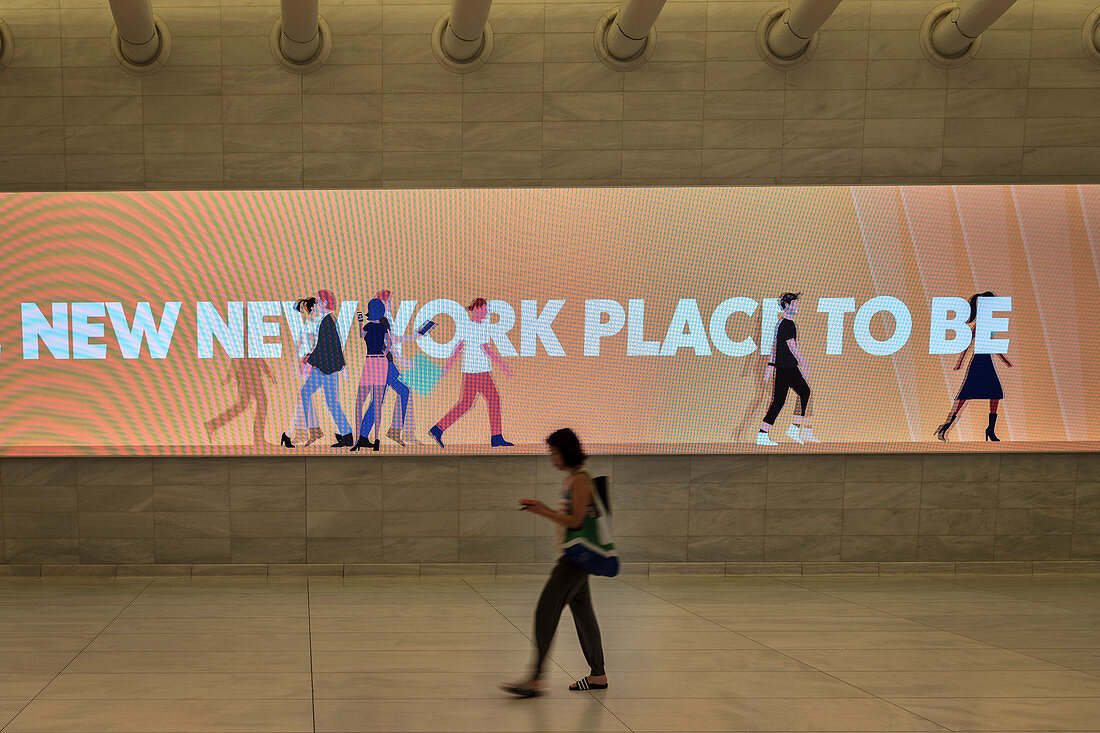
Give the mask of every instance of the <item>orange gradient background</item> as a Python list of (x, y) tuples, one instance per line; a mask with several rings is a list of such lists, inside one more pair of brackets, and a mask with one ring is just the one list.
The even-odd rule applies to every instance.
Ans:
[[(998, 428), (1002, 450), (1097, 449), (1100, 438), (1098, 358), (1100, 186), (935, 186), (927, 187), (695, 188), (67, 193), (0, 195), (0, 401), (0, 455), (268, 454), (277, 448), (251, 445), (250, 411), (209, 440), (202, 423), (236, 401), (235, 388), (222, 382), (229, 362), (215, 341), (214, 359), (197, 358), (195, 302), (212, 301), (224, 318), (227, 301), (293, 300), (324, 288), (361, 305), (385, 287), (396, 301), (504, 299), (519, 313), (521, 299), (567, 300), (553, 328), (568, 356), (510, 357), (513, 378), (493, 374), (503, 399), (504, 434), (520, 452), (543, 452), (545, 434), (561, 426), (573, 427), (593, 452), (701, 452), (758, 450), (751, 441), (768, 398), (762, 398), (763, 357), (698, 356), (686, 347), (673, 357), (626, 356), (626, 330), (603, 340), (600, 357), (583, 356), (584, 300), (645, 298), (645, 338), (661, 340), (679, 299), (697, 298), (705, 323), (716, 306), (730, 297), (773, 298), (788, 290), (804, 292), (797, 323), (811, 387), (818, 446), (785, 445), (777, 450), (886, 451), (981, 449), (988, 403), (968, 404), (946, 445), (930, 443), (966, 373), (952, 370), (956, 355), (928, 355), (929, 300), (989, 290), (1011, 298), (1009, 368), (994, 359), (1005, 391)], [(39, 361), (23, 360), (19, 303), (34, 302), (49, 318), (51, 302), (121, 302), (130, 317), (136, 302), (149, 301), (158, 324), (166, 301), (184, 302), (167, 359), (123, 360), (106, 319), (107, 360), (57, 360), (41, 345)], [(817, 311), (818, 297), (853, 297), (858, 305), (878, 295), (896, 296), (910, 308), (914, 326), (908, 344), (892, 356), (871, 356), (857, 346), (847, 317), (842, 355), (825, 355), (826, 315)], [(268, 388), (268, 441), (293, 427), (298, 388), (292, 339), (280, 318), (284, 357), (270, 362), (279, 384)], [(452, 372), (426, 397), (413, 394), (411, 420), (421, 438), (458, 398), (458, 376)], [(449, 453), (488, 452), (487, 410), (480, 402), (446, 433)], [(364, 346), (352, 331), (341, 381), (342, 406), (352, 421)], [(753, 318), (734, 314), (727, 329), (731, 339), (759, 338), (759, 309)], [(313, 447), (326, 453), (334, 427), (319, 391), (313, 398), (327, 439)], [(883, 339), (892, 331), (892, 320), (880, 314), (871, 331)], [(796, 397), (792, 394), (773, 434), (786, 429)], [(445, 317), (433, 336), (446, 341), (455, 327)], [(383, 414), (386, 429), (394, 396), (390, 391)], [(405, 452), (439, 452), (424, 445)], [(510, 338), (519, 347), (519, 322)]]

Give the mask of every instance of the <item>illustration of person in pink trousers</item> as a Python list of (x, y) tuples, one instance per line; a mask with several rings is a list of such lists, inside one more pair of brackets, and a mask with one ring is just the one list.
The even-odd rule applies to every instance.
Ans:
[(488, 406), (492, 447), (513, 447), (512, 443), (505, 440), (502, 434), (500, 397), (492, 376), (492, 369), (494, 365), (506, 376), (511, 377), (511, 371), (492, 342), (488, 317), (488, 302), (479, 296), (468, 306), (469, 320), (458, 325), (457, 346), (444, 364), (444, 374), (449, 370), (458, 359), (462, 361), (462, 379), (460, 400), (429, 432), (439, 446), (444, 447), (442, 436), (445, 430), (470, 410), (479, 394), (484, 397)]

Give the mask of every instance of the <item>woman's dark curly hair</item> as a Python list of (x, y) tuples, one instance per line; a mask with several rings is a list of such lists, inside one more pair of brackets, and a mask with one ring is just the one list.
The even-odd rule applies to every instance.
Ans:
[(550, 447), (557, 449), (565, 466), (576, 467), (584, 464), (588, 457), (575, 433), (570, 428), (564, 428), (556, 431), (547, 437), (546, 442)]

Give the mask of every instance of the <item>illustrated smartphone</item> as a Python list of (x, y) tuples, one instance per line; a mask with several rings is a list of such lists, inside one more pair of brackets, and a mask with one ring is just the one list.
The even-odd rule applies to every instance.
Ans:
[(417, 333), (422, 336), (427, 334), (436, 324), (433, 320), (427, 320), (418, 330), (417, 328)]

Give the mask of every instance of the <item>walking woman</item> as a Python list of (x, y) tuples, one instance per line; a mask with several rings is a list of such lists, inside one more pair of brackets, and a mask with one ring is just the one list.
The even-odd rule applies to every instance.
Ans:
[[(542, 677), (544, 664), (564, 608), (567, 604), (572, 613), (583, 653), (591, 669), (590, 674), (568, 687), (573, 691), (608, 688), (608, 682), (604, 667), (604, 658), (600, 632), (592, 603), (588, 573), (572, 563), (563, 555), (558, 560), (539, 598), (535, 616), (536, 657), (530, 677), (519, 682), (502, 685), (501, 689), (519, 697), (536, 697), (544, 693)], [(546, 439), (554, 467), (566, 473), (559, 508), (556, 512), (541, 501), (529, 499), (521, 500), (522, 509), (549, 519), (558, 525), (558, 546), (564, 541), (566, 528), (578, 528), (588, 516), (597, 516), (592, 479), (584, 465), (587, 457), (575, 433), (566, 428), (554, 432)]]
[[(314, 349), (317, 340), (318, 326), (316, 296), (297, 300), (294, 306), (301, 318), (303, 325), (302, 329), (295, 337), (297, 356), (295, 363), (295, 371), (300, 380), (299, 389), (303, 386), (312, 368), (301, 360)], [(295, 425), (295, 440), (301, 440), (308, 430), (308, 438), (302, 447), (307, 447), (323, 437), (323, 432), (319, 427), (315, 408), (308, 413), (304, 412), (299, 392), (296, 390), (294, 399), (296, 416)], [(280, 444), (287, 448), (294, 448), (295, 444), (285, 432), (281, 436)]]
[[(989, 399), (989, 410), (988, 423), (985, 433), (985, 441), (1000, 442), (995, 430), (998, 414), (999, 403), (1004, 397), (1003, 389), (993, 362), (991, 353), (979, 354), (975, 353), (972, 357), (965, 379), (957, 395), (947, 420), (934, 431), (934, 435), (941, 441), (946, 441), (946, 432), (951, 428), (963, 406), (968, 400)], [(960, 370), (967, 353), (973, 345), (974, 340), (973, 335), (978, 299), (984, 297), (993, 297), (994, 293), (988, 291), (973, 295), (970, 299), (970, 315), (966, 323), (971, 324), (972, 338), (966, 349), (960, 354), (954, 368), (955, 372)], [(1011, 368), (1012, 364), (1004, 355), (998, 354), (998, 358), (1007, 366)]]
[[(361, 393), (371, 395), (371, 407), (361, 420), (358, 441), (350, 448), (353, 452), (369, 446), (376, 452), (380, 450), (379, 427), (381, 423), (381, 411), (387, 387), (390, 362), (387, 358), (392, 348), (392, 334), (390, 321), (386, 317), (386, 307), (382, 300), (376, 298), (369, 301), (366, 314), (367, 322), (361, 327), (361, 333), (366, 345), (366, 354), (361, 375), (360, 388)], [(369, 437), (372, 422), (375, 429), (375, 438), (372, 442)]]
[(781, 312), (772, 353), (773, 361), (768, 363), (765, 373), (765, 381), (770, 377), (773, 381), (773, 392), (771, 404), (763, 420), (756, 439), (756, 445), (771, 446), (779, 445), (770, 438), (770, 431), (783, 407), (789, 390), (794, 390), (800, 400), (786, 435), (799, 444), (807, 442), (816, 443), (821, 442), (812, 434), (810, 404), (811, 390), (803, 374), (804, 359), (800, 352), (797, 340), (797, 328), (792, 318), (798, 313), (798, 303), (801, 293), (783, 293), (779, 300)]
[[(396, 363), (402, 356), (402, 343), (415, 339), (415, 336), (408, 336), (394, 340), (386, 355), (388, 365), (387, 386), (394, 391), (396, 398), (391, 424), (386, 434), (388, 438), (402, 447), (406, 447), (406, 442), (410, 394), (410, 390), (403, 380)], [(382, 289), (375, 297), (385, 305), (385, 317), (392, 322), (391, 291)], [(362, 407), (366, 400), (365, 390), (361, 386), (357, 398), (357, 415), (362, 415)], [(374, 404), (372, 403), (367, 411), (365, 419), (369, 425), (374, 417)], [(415, 442), (420, 442), (408, 436)]]

